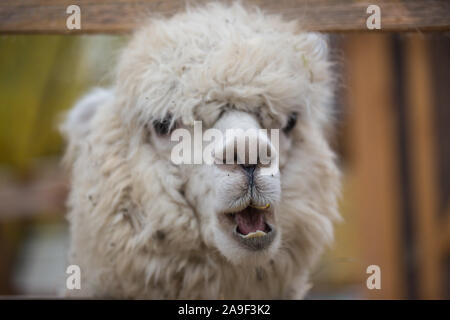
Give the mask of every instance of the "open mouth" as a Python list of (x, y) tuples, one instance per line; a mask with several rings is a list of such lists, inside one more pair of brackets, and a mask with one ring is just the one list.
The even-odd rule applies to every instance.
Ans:
[(240, 211), (226, 214), (228, 217), (229, 221), (235, 225), (233, 232), (233, 237), (241, 244), (248, 249), (255, 250), (261, 250), (269, 246), (275, 238), (275, 227), (267, 221), (273, 217), (273, 211), (269, 204), (265, 206), (258, 206), (250, 205)]

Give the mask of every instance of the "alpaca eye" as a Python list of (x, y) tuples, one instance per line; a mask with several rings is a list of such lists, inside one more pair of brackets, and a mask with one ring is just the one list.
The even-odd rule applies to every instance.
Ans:
[(175, 129), (175, 125), (172, 122), (172, 117), (171, 115), (167, 115), (164, 119), (160, 119), (156, 120), (153, 121), (153, 126), (156, 133), (160, 136), (164, 136), (169, 134)]
[(297, 112), (294, 112), (290, 114), (286, 125), (283, 129), (283, 132), (286, 134), (288, 134), (295, 126), (297, 122)]

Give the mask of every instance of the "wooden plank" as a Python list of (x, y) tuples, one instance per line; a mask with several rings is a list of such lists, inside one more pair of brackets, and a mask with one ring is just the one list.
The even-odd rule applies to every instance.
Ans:
[[(186, 0), (32, 0), (1, 0), (0, 5), (0, 33), (13, 34), (36, 33), (123, 33), (131, 31), (143, 20), (152, 14), (170, 15), (181, 10), (185, 7)], [(280, 1), (264, 0), (249, 0), (245, 3), (257, 5), (271, 13), (282, 13), (286, 18), (299, 20), (306, 30), (329, 32), (366, 31), (366, 20), (369, 15), (365, 12), (369, 5), (376, 4), (380, 6), (381, 10), (382, 31), (415, 31), (450, 30), (450, 0), (379, 0), (375, 1), (369, 0), (362, 1), (348, 0), (284, 0)], [(65, 9), (72, 4), (77, 4), (81, 9), (81, 30), (67, 30), (66, 25), (66, 20), (68, 16)], [(197, 4), (208, 2), (208, 0), (190, 1), (190, 3)]]
[(405, 297), (403, 271), (400, 189), (400, 179), (398, 167), (398, 154), (395, 106), (392, 91), (392, 71), (391, 43), (389, 35), (375, 34), (360, 34), (345, 37), (344, 54), (346, 58), (347, 89), (348, 121), (349, 165), (355, 177), (353, 181), (356, 211), (351, 215), (359, 219), (361, 253), (364, 263), (362, 273), (365, 279), (369, 276), (365, 272), (368, 265), (378, 265), (381, 270), (381, 290), (366, 288), (366, 283), (361, 284), (367, 298), (384, 299), (399, 299)]
[(433, 123), (434, 111), (431, 70), (430, 61), (427, 49), (428, 43), (422, 35), (415, 35), (408, 38), (406, 45), (406, 59), (407, 99), (408, 111), (407, 116), (410, 147), (409, 145), (411, 165), (409, 171), (412, 179), (413, 201), (415, 216), (415, 227), (418, 243), (419, 277), (419, 293), (421, 299), (436, 299), (442, 297), (442, 271), (440, 267), (440, 245), (439, 241), (440, 227), (437, 220), (439, 208), (437, 171), (436, 136)]

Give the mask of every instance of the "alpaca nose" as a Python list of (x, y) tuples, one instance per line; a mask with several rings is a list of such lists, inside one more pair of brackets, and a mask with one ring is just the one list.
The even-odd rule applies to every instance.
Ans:
[(255, 170), (256, 170), (257, 166), (256, 164), (249, 164), (251, 165), (245, 164), (241, 164), (241, 166), (246, 173), (250, 176), (252, 176), (253, 175)]
[(238, 165), (248, 176), (252, 176), (258, 167), (258, 174), (264, 175), (271, 174), (276, 174), (278, 169), (278, 130), (270, 129), (270, 137), (267, 129), (261, 129), (260, 125), (253, 115), (240, 111), (230, 111), (223, 114), (214, 127), (222, 133), (222, 137), (218, 139), (213, 152), (216, 163), (231, 165)]

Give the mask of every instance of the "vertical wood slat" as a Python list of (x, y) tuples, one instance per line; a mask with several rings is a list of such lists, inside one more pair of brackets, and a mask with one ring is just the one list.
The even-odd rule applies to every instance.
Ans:
[[(357, 211), (353, 216), (359, 216), (361, 247), (364, 264), (362, 272), (366, 279), (365, 268), (373, 264), (381, 267), (381, 290), (365, 290), (365, 297), (379, 299), (399, 299), (404, 297), (402, 266), (402, 246), (400, 198), (399, 193), (400, 182), (398, 160), (397, 134), (392, 89), (391, 44), (389, 35), (369, 34), (359, 34), (347, 37), (345, 42), (346, 70), (348, 77), (347, 100), (349, 111), (349, 140), (350, 160), (355, 172), (354, 183)], [(367, 288), (364, 282), (361, 287)]]
[(440, 298), (442, 293), (441, 282), (442, 272), (440, 268), (440, 245), (439, 241), (440, 227), (437, 218), (439, 208), (438, 195), (436, 148), (435, 144), (436, 140), (433, 117), (434, 106), (432, 95), (432, 82), (430, 61), (427, 49), (427, 41), (423, 35), (415, 35), (409, 37), (406, 44), (406, 62), (407, 100), (408, 108), (407, 117), (410, 146), (410, 164), (409, 173), (412, 179), (413, 201), (415, 216), (415, 229), (417, 244), (417, 251), (419, 271), (419, 294), (422, 299), (433, 299)]
[(440, 240), (439, 239), (440, 244), (441, 254), (444, 255), (448, 253), (450, 253), (450, 204), (448, 204), (446, 212), (445, 210), (445, 215), (443, 218), (443, 224), (442, 224), (439, 236)]

